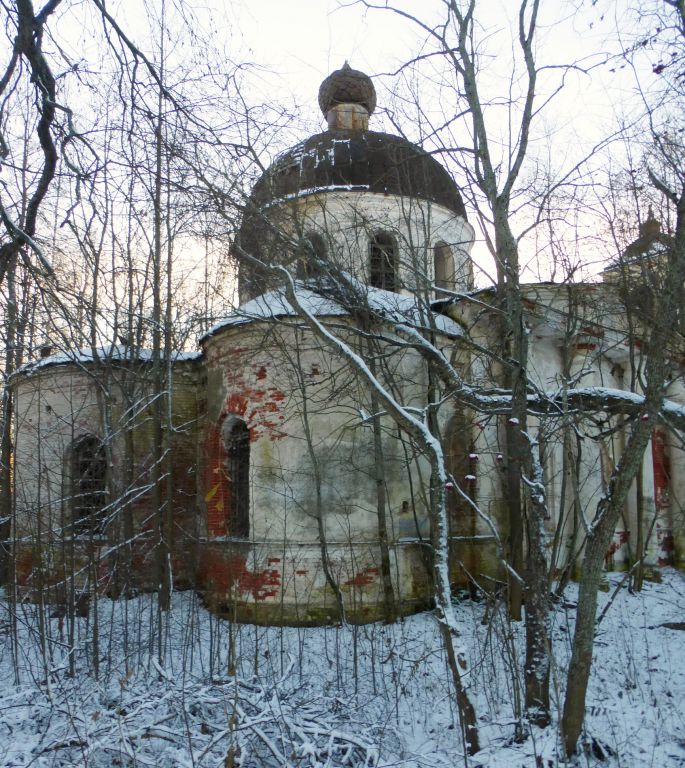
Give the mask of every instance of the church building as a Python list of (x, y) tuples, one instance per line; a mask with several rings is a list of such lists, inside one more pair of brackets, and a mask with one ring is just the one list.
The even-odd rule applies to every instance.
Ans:
[[(299, 306), (351, 349), (398, 402), (428, 416), (454, 482), (449, 482), (451, 577), (455, 586), (500, 578), (507, 533), (501, 419), (471, 412), (443, 391), (420, 350), (401, 341), (399, 328), (410, 328), (431, 341), (474, 386), (495, 386), (498, 362), (486, 352), (496, 346), (491, 291), (474, 289), (470, 251), (475, 238), (458, 187), (435, 157), (401, 137), (368, 129), (377, 99), (371, 78), (345, 65), (322, 82), (318, 100), (328, 127), (282, 154), (254, 185), (235, 244), (241, 305), (202, 336), (197, 353), (174, 353), (159, 361), (148, 351), (124, 345), (49, 354), (23, 367), (14, 377), (14, 558), (17, 580), (23, 590), (45, 589), (56, 602), (68, 592), (110, 594), (157, 588), (166, 567), (176, 588), (199, 590), (210, 608), (237, 620), (266, 624), (323, 624), (340, 620), (360, 622), (389, 619), (430, 606), (433, 593), (429, 534), (430, 466), (420, 450), (381, 407), (366, 377), (308, 325), (283, 288), (292, 284)], [(542, 284), (523, 287), (530, 341), (529, 377), (542, 389), (560, 388), (568, 381), (618, 389), (631, 389), (630, 368), (637, 342), (627, 335), (620, 293), (609, 271), (603, 283), (578, 285)], [(560, 418), (542, 436), (549, 519), (549, 554), (559, 572), (575, 560), (582, 548), (581, 514), (592, 517), (622, 438), (620, 431), (584, 430)], [(680, 443), (657, 427), (607, 561), (608, 567), (624, 567), (640, 545), (649, 564), (675, 563), (684, 556), (685, 467)], [(156, 373), (161, 365), (171, 386), (163, 411), (161, 445), (155, 431)], [(684, 401), (683, 385), (674, 382), (671, 398)]]

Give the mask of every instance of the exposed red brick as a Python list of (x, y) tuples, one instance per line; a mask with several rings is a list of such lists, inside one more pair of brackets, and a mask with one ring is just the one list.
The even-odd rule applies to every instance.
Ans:
[(230, 497), (227, 478), (224, 463), (224, 456), (219, 425), (209, 424), (204, 443), (204, 461), (203, 486), (202, 491), (207, 513), (207, 528), (210, 536), (224, 536), (227, 532), (227, 520), (230, 513), (228, 507), (230, 503)]
[(223, 414), (230, 413), (243, 417), (247, 410), (247, 404), (248, 402), (246, 398), (243, 394), (236, 393), (232, 393), (229, 397), (223, 410), (222, 411)]
[(23, 547), (16, 552), (15, 559), (16, 576), (18, 584), (23, 585), (28, 583), (33, 572), (33, 550), (26, 548), (25, 550)]
[(279, 571), (274, 569), (267, 569), (255, 572), (249, 570), (246, 566), (247, 556), (221, 552), (207, 548), (199, 559), (199, 579), (210, 590), (218, 594), (228, 594), (235, 589), (238, 593), (236, 597), (243, 593), (251, 594), (255, 601), (261, 601), (277, 595), (281, 585)]
[(605, 559), (608, 560), (625, 544), (628, 542), (629, 536), (629, 531), (616, 531), (617, 540), (612, 543), (609, 548), (605, 554)]
[(663, 566), (672, 565), (675, 549), (675, 544), (673, 535), (671, 529), (663, 529), (657, 522), (657, 540), (659, 552), (658, 561), (658, 565)]
[(604, 335), (604, 331), (602, 328), (595, 326), (588, 326), (590, 325), (581, 327), (581, 333), (599, 338), (602, 338)]
[(364, 587), (373, 583), (379, 572), (378, 568), (374, 567), (368, 567), (347, 581), (343, 582), (343, 586), (352, 587)]
[(670, 464), (670, 459), (667, 452), (667, 446), (666, 435), (664, 431), (660, 429), (654, 429), (652, 432), (652, 457), (654, 484), (655, 504), (657, 513), (669, 509)]

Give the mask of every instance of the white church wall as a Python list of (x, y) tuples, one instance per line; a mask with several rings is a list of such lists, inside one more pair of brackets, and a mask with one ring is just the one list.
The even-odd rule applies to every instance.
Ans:
[(399, 282), (403, 293), (426, 289), (435, 279), (433, 246), (443, 241), (453, 252), (456, 285), (462, 290), (472, 287), (472, 265), (469, 257), (474, 235), (473, 227), (462, 217), (435, 203), (394, 195), (385, 195), (354, 191), (323, 191), (319, 194), (312, 194), (275, 204), (268, 209), (267, 216), (285, 231), (300, 236), (313, 232), (320, 233), (326, 244), (331, 261), (357, 278), (368, 283), (369, 238), (376, 232), (386, 232), (394, 238), (399, 251)]
[(17, 523), (21, 530), (35, 530), (40, 525), (44, 532), (61, 531), (65, 524), (65, 458), (68, 448), (78, 436), (86, 434), (101, 435), (101, 419), (97, 401), (97, 384), (83, 370), (64, 368), (48, 369), (43, 373), (18, 380), (16, 386), (16, 409), (14, 453), (17, 507), (26, 512), (19, 517)]
[[(602, 286), (562, 286), (550, 284), (524, 287), (529, 337), (527, 372), (532, 382), (543, 390), (559, 391), (563, 386), (602, 387), (620, 390), (630, 386), (629, 349), (622, 334), (610, 329), (618, 326), (619, 309), (609, 290)], [(564, 418), (545, 418), (542, 443), (549, 515), (548, 528), (548, 551), (555, 554), (555, 567), (562, 570), (570, 557), (576, 558), (582, 550), (584, 525), (579, 513), (590, 522), (605, 491), (606, 483), (624, 447), (625, 435), (618, 428), (618, 419), (594, 413), (585, 418), (580, 414), (568, 414), (566, 469), (564, 473)], [(646, 544), (646, 564), (663, 564), (678, 541), (677, 511), (682, 508), (671, 497), (685, 494), (680, 467), (684, 464), (682, 451), (672, 448), (673, 439), (658, 429), (646, 450), (641, 479), (640, 520), (638, 516), (637, 482), (634, 482), (607, 556), (607, 567), (624, 569), (636, 550), (639, 529)], [(507, 457), (497, 419), (475, 414), (472, 418), (475, 451), (479, 459), (474, 497), (483, 512), (493, 517), (505, 542), (507, 533), (504, 479)], [(475, 385), (494, 386), (501, 375), (500, 364), (488, 355), (472, 355), (469, 381)], [(485, 312), (471, 330), (471, 340), (484, 349), (496, 349), (498, 327)], [(668, 477), (659, 479), (659, 456), (665, 453)], [(481, 303), (474, 307), (463, 305), (461, 311), (467, 317), (481, 311)], [(537, 437), (539, 420), (529, 417), (529, 432)], [(472, 525), (474, 535), (486, 533), (481, 523)], [(486, 304), (492, 297), (486, 291), (477, 298)], [(677, 384), (672, 390), (682, 398)]]
[[(309, 622), (323, 611), (336, 611), (334, 596), (323, 570), (319, 516), (329, 565), (350, 612), (359, 618), (376, 616), (382, 609), (382, 560), (379, 538), (372, 400), (362, 379), (350, 367), (291, 320), (276, 325), (256, 322), (223, 330), (205, 340), (208, 381), (208, 399), (201, 495), (206, 507), (205, 557), (201, 555), (202, 580), (215, 601), (238, 605), (241, 614), (253, 620)], [(393, 422), (386, 417), (381, 419), (382, 477), (386, 494), (386, 532), (395, 596), (408, 609), (427, 597), (426, 573), (415, 523), (426, 519), (425, 496), (429, 470), (424, 460), (406, 453)], [(224, 477), (225, 457), (220, 440), (221, 422), (231, 414), (244, 419), (250, 431), (250, 534), (243, 540), (231, 534), (230, 479)], [(388, 357), (391, 384), (399, 390), (404, 403), (422, 404), (427, 384), (424, 365), (416, 354), (410, 351)], [(342, 332), (351, 345), (360, 344), (358, 336)]]
[[(685, 563), (685, 450), (681, 436), (661, 426), (664, 439), (664, 446), (669, 465), (669, 475), (668, 494), (663, 498), (664, 504), (662, 511), (661, 531), (657, 531), (658, 558), (665, 564), (672, 564), (682, 567)], [(681, 377), (674, 380), (668, 391), (668, 398), (679, 404), (685, 404), (685, 384)]]
[[(77, 574), (81, 586), (91, 579), (93, 562), (97, 565), (98, 589), (108, 591), (126, 538), (124, 519), (129, 514), (133, 525), (130, 555), (137, 564), (131, 583), (148, 587), (156, 582), (154, 552), (158, 542), (149, 473), (152, 465), (152, 427), (148, 409), (152, 401), (150, 382), (145, 369), (114, 363), (97, 368), (89, 363), (48, 364), (15, 377), (15, 421), (14, 464), (18, 578), (21, 585), (31, 584), (38, 573), (53, 586), (64, 586), (65, 574)], [(175, 583), (189, 585), (195, 557), (188, 544), (195, 536), (198, 373), (194, 362), (175, 362), (172, 407), (174, 426), (170, 440), (169, 464), (174, 478), (172, 503), (175, 535), (172, 555)], [(92, 510), (98, 524), (75, 525), (72, 453), (80, 440), (91, 437), (101, 444), (106, 465), (103, 469), (104, 507)]]

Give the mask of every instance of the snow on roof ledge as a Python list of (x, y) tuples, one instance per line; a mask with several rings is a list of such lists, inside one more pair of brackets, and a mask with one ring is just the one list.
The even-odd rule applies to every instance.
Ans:
[[(87, 365), (96, 362), (136, 362), (147, 363), (152, 361), (152, 350), (132, 347), (125, 345), (111, 345), (102, 347), (68, 350), (36, 360), (27, 362), (17, 370), (15, 374), (31, 375), (47, 367), (72, 364), (81, 365)], [(174, 351), (172, 355), (172, 362), (190, 361), (201, 358), (201, 352), (186, 352)], [(162, 351), (162, 360), (164, 356)]]
[[(285, 294), (285, 289), (281, 288), (261, 295), (242, 305), (216, 324), (198, 339), (200, 344), (224, 329), (261, 321), (271, 321), (287, 317), (298, 317), (299, 313), (289, 302)], [(429, 309), (414, 298), (362, 284), (350, 277), (353, 282), (353, 287), (362, 289), (368, 309), (390, 322), (411, 325), (415, 327), (423, 327), (427, 324), (422, 318)], [(348, 316), (349, 312), (335, 300), (317, 293), (302, 282), (296, 280), (295, 287), (297, 299), (303, 308), (316, 317), (341, 317)], [(437, 330), (449, 336), (463, 336), (463, 329), (450, 318), (431, 312), (431, 320)]]

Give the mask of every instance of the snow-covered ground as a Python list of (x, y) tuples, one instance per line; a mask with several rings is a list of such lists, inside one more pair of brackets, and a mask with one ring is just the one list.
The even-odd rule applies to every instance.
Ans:
[[(522, 626), (508, 624), (501, 611), (467, 599), (456, 606), (464, 644), (469, 650), (468, 684), (478, 712), (483, 750), (474, 758), (464, 759), (445, 662), (433, 618), (426, 614), (392, 625), (315, 629), (237, 627), (208, 614), (191, 593), (176, 594), (173, 609), (162, 624), (162, 664), (160, 658), (158, 614), (154, 596), (98, 604), (98, 648), (93, 643), (94, 615), (76, 620), (76, 676), (68, 676), (68, 627), (53, 617), (45, 625), (47, 663), (42, 655), (37, 607), (21, 605), (14, 626), (3, 600), (0, 617), (0, 766), (181, 766), (406, 766), (461, 766), (548, 768), (562, 764), (556, 728), (533, 729), (523, 743), (515, 743), (515, 702), (520, 694), (520, 678), (509, 671), (521, 666)], [(685, 575), (665, 570), (662, 583), (647, 583), (641, 595), (620, 591), (599, 627), (588, 708), (586, 750), (577, 765), (668, 768), (685, 765), (685, 586)], [(558, 715), (574, 612), (572, 587), (553, 615), (555, 721)], [(19, 641), (16, 655), (10, 639), (15, 626)], [(600, 611), (612, 593), (601, 595)], [(612, 589), (621, 577), (611, 575)]]

